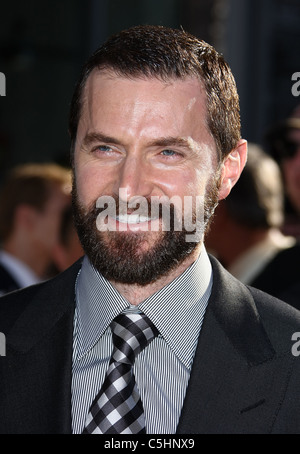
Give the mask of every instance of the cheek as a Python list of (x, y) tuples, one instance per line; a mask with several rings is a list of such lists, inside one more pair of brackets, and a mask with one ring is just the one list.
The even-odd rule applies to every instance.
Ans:
[(159, 178), (156, 179), (156, 185), (163, 189), (164, 194), (170, 197), (175, 196), (181, 196), (179, 197), (198, 195), (204, 195), (207, 181), (207, 175), (205, 171), (198, 170), (198, 168), (190, 166), (192, 168), (184, 169), (172, 169), (167, 172), (161, 173)]
[(105, 176), (101, 174), (93, 167), (86, 166), (82, 166), (75, 169), (75, 174), (77, 193), (79, 201), (85, 206), (96, 200), (101, 194), (102, 189), (105, 185)]
[(186, 192), (188, 195), (199, 196), (204, 196), (205, 194), (208, 181), (208, 177), (207, 173), (202, 170), (195, 169), (187, 178), (185, 182)]

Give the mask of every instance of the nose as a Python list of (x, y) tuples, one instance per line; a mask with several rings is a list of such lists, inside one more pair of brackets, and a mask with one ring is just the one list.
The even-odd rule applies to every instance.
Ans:
[(151, 183), (150, 170), (147, 164), (143, 158), (138, 156), (127, 156), (122, 163), (118, 170), (118, 174), (116, 180), (114, 191), (117, 195), (121, 193), (127, 195), (127, 201), (133, 197), (150, 197), (153, 187)]

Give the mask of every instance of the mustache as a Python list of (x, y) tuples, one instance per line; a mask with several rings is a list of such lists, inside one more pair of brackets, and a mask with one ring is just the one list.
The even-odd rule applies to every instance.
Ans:
[(102, 197), (99, 203), (99, 199), (98, 199), (92, 211), (97, 220), (100, 218), (102, 212), (105, 219), (109, 217), (113, 219), (118, 219), (127, 216), (136, 216), (140, 219), (152, 221), (159, 221), (163, 227), (163, 230), (166, 229), (171, 231), (178, 230), (176, 226), (181, 223), (181, 217), (179, 213), (176, 213), (176, 210), (173, 204), (167, 203), (163, 204), (161, 200), (159, 201), (152, 197), (150, 198), (139, 198), (137, 197), (127, 202), (116, 196), (112, 198), (110, 196), (108, 202)]
[[(171, 220), (176, 218), (176, 209), (174, 203), (170, 202), (167, 197), (133, 197), (127, 202), (123, 200), (117, 195), (110, 196), (102, 196), (93, 203), (89, 208), (89, 212), (96, 216), (106, 211), (109, 216), (113, 217), (125, 215), (137, 214), (143, 217), (147, 217), (153, 219), (163, 219), (167, 215)], [(177, 213), (177, 218), (180, 216)]]

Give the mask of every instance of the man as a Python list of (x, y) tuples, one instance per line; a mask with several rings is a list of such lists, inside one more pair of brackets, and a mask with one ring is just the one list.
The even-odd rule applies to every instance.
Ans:
[(12, 169), (7, 176), (0, 192), (0, 240), (1, 244), (0, 259), (0, 293), (2, 294), (40, 282), (48, 277), (48, 271), (52, 262), (52, 252), (58, 240), (59, 228), (62, 212), (70, 203), (71, 176), (69, 170), (54, 164), (25, 164)]
[[(283, 236), (281, 229), (284, 219), (283, 185), (279, 165), (257, 145), (249, 143), (247, 164), (237, 184), (233, 189), (230, 196), (219, 204), (215, 216), (205, 240), (206, 247), (215, 254), (229, 272), (242, 282), (257, 288), (279, 298), (288, 287), (300, 281), (299, 272), (296, 258), (295, 249), (296, 240), (292, 237)], [(290, 259), (283, 264), (279, 259), (286, 255)], [(291, 256), (295, 256), (294, 262)]]
[(247, 152), (246, 143), (240, 136), (238, 97), (233, 77), (223, 58), (209, 45), (184, 32), (156, 26), (140, 26), (124, 31), (108, 40), (91, 58), (84, 68), (72, 101), (70, 121), (74, 175), (73, 194), (77, 228), (86, 254), (85, 258), (51, 281), (1, 298), (0, 331), (6, 335), (6, 357), (0, 362), (0, 431), (6, 433), (120, 433), (179, 434), (212, 433), (285, 433), (300, 432), (299, 363), (291, 338), (300, 328), (300, 320), (298, 312), (267, 295), (246, 287), (226, 272), (214, 258), (208, 258), (203, 243), (203, 232), (218, 200), (227, 197), (245, 165)]

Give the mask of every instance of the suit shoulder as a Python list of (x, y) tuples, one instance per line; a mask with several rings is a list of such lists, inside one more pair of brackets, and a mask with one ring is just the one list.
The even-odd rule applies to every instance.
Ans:
[(25, 310), (37, 291), (42, 287), (47, 284), (43, 283), (18, 290), (8, 293), (0, 298), (0, 331), (4, 332), (8, 332), (10, 328), (18, 318)]
[(32, 302), (38, 299), (39, 305), (48, 304), (51, 298), (57, 299), (74, 286), (74, 282), (81, 265), (81, 261), (78, 261), (67, 270), (55, 277), (44, 282), (12, 292), (0, 297), (0, 332), (9, 332), (10, 329), (16, 321), (28, 308)]
[(290, 345), (291, 338), (295, 332), (300, 332), (300, 311), (293, 307), (287, 303), (272, 296), (255, 288), (248, 286), (254, 300), (258, 313), (266, 331), (271, 340), (277, 347), (282, 346), (285, 344)]
[(268, 346), (272, 346), (274, 353), (278, 355), (290, 352), (291, 348), (291, 339), (295, 332), (300, 332), (300, 311), (280, 300), (262, 291), (242, 283), (225, 270), (215, 258), (210, 257), (214, 273), (214, 281), (211, 298), (212, 306), (215, 316), (220, 322), (235, 344), (242, 345), (240, 349), (245, 351), (245, 346), (252, 346), (250, 350), (256, 358), (256, 352), (260, 343), (265, 345), (261, 357), (265, 358), (264, 351), (268, 351)]
[(287, 303), (269, 294), (251, 286), (247, 286), (251, 293), (253, 297), (257, 307), (261, 315), (268, 318), (275, 319), (284, 320), (285, 325), (287, 323), (297, 326), (300, 326), (300, 311)]

